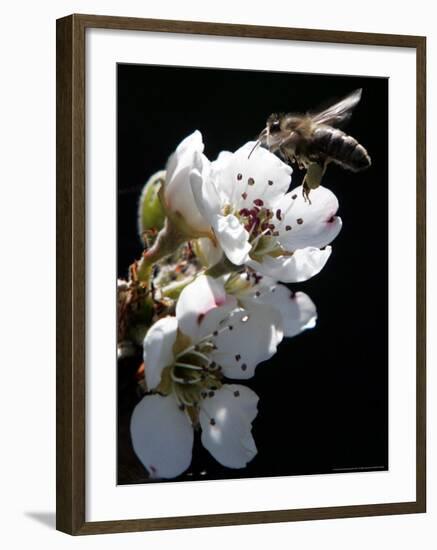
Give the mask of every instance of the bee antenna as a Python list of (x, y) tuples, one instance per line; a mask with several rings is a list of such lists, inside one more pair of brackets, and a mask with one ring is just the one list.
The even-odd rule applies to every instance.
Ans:
[(261, 139), (258, 139), (255, 144), (253, 148), (251, 150), (248, 156), (248, 160), (249, 159), (256, 148), (260, 145), (261, 141)]

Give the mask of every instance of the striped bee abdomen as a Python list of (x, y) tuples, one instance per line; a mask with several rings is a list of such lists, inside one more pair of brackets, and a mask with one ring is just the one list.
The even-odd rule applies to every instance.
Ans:
[(352, 171), (360, 171), (368, 168), (371, 164), (371, 160), (366, 150), (356, 139), (340, 130), (329, 126), (318, 126), (314, 131), (312, 137), (312, 149), (322, 152), (333, 161)]

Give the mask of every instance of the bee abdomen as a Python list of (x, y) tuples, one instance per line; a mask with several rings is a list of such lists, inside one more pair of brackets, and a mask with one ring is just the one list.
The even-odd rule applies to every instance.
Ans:
[(338, 129), (327, 126), (317, 128), (313, 134), (313, 144), (314, 148), (322, 152), (336, 162), (353, 171), (359, 171), (367, 168), (371, 165), (371, 160), (366, 150), (357, 140)]

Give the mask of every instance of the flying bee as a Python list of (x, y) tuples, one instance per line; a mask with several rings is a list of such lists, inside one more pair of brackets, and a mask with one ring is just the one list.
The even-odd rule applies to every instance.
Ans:
[(320, 112), (312, 114), (272, 114), (268, 117), (265, 128), (259, 136), (257, 144), (266, 147), (273, 152), (278, 152), (286, 162), (297, 164), (300, 169), (307, 169), (303, 183), (303, 190), (305, 198), (309, 200), (310, 190), (318, 187), (329, 163), (333, 162), (350, 171), (358, 172), (367, 168), (371, 165), (371, 159), (366, 150), (356, 139), (335, 127), (348, 121), (354, 108), (360, 102), (362, 90), (358, 89), (340, 101)]

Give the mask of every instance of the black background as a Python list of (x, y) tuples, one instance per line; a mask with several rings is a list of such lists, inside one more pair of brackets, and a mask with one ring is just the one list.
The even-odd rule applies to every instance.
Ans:
[[(166, 160), (181, 140), (196, 129), (202, 132), (207, 157), (213, 161), (221, 150), (233, 151), (259, 134), (270, 112), (305, 112), (341, 98), (357, 88), (363, 88), (363, 95), (346, 130), (364, 145), (372, 158), (372, 167), (363, 173), (353, 174), (333, 165), (329, 166), (323, 181), (339, 198), (343, 229), (333, 244), (333, 253), (321, 273), (307, 282), (288, 286), (307, 292), (318, 308), (317, 328), (282, 342), (276, 355), (269, 361), (258, 366), (255, 377), (246, 383), (260, 396), (259, 413), (252, 427), (258, 450), (256, 458), (243, 470), (226, 469), (216, 462), (196, 439), (191, 468), (179, 479), (184, 480), (328, 473), (358, 468), (382, 470), (388, 468), (388, 80), (380, 78), (169, 67), (118, 64), (118, 274), (126, 278), (128, 266), (142, 253), (136, 223), (137, 203), (143, 184), (153, 172), (165, 168)], [(138, 399), (134, 372), (141, 360), (119, 361), (118, 408), (119, 412), (118, 483), (146, 482), (148, 476), (131, 449), (128, 428), (129, 418)], [(293, 174), (293, 187), (301, 183), (302, 175), (297, 169)]]

